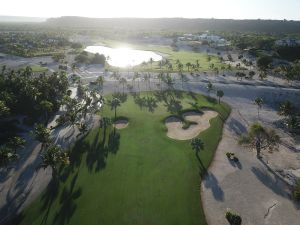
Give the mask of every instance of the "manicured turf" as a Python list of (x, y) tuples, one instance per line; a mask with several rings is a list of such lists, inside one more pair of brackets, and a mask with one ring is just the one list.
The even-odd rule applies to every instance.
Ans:
[[(207, 61), (207, 54), (203, 53), (194, 52), (185, 50), (175, 51), (169, 46), (157, 45), (136, 45), (125, 43), (116, 42), (116, 41), (108, 40), (104, 41), (105, 45), (112, 47), (116, 47), (125, 46), (135, 49), (142, 50), (152, 51), (164, 56), (166, 58), (172, 63), (174, 72), (178, 71), (178, 68), (176, 66), (176, 60), (180, 60), (180, 61), (184, 66), (182, 71), (189, 72), (185, 64), (189, 62), (195, 65), (197, 59), (200, 65), (199, 71), (211, 71), (210, 64), (212, 64), (220, 70), (222, 66), (226, 66), (225, 64), (221, 63), (219, 59), (215, 56), (211, 56), (211, 61)], [(157, 71), (155, 72), (161, 71), (160, 66), (159, 68), (158, 62), (154, 62), (151, 67), (150, 62), (145, 66), (139, 65), (132, 68), (137, 71)], [(123, 70), (127, 71), (128, 69), (117, 68), (118, 71)], [(167, 70), (164, 67), (163, 70)], [(112, 69), (112, 67), (109, 68)]]
[[(205, 225), (206, 221), (201, 206), (200, 191), (201, 171), (203, 171), (197, 158), (190, 146), (190, 141), (178, 141), (172, 140), (166, 136), (165, 118), (175, 114), (170, 112), (175, 108), (169, 101), (172, 97), (181, 102), (182, 109), (191, 109), (190, 103), (197, 101), (200, 107), (207, 107), (217, 110), (221, 115), (211, 120), (211, 127), (199, 135), (204, 142), (205, 150), (200, 153), (201, 160), (206, 168), (210, 163), (221, 136), (223, 123), (230, 111), (228, 106), (195, 94), (177, 93), (171, 92), (166, 101), (157, 102), (157, 107), (138, 106), (131, 95), (127, 95), (127, 100), (117, 110), (117, 115), (129, 118), (129, 126), (123, 130), (116, 131), (120, 138), (113, 143), (109, 140), (113, 133), (112, 126), (107, 129), (104, 139), (104, 128), (98, 128), (92, 131), (83, 139), (76, 144), (71, 153), (71, 165), (61, 173), (59, 184), (53, 181), (39, 199), (26, 209), (15, 224), (34, 225), (46, 224), (99, 225), (152, 225)], [(114, 116), (113, 111), (106, 107), (103, 113), (107, 116)], [(141, 96), (153, 96), (150, 92)]]
[(48, 69), (45, 67), (43, 67), (37, 64), (31, 66), (32, 70), (32, 72), (46, 72)]

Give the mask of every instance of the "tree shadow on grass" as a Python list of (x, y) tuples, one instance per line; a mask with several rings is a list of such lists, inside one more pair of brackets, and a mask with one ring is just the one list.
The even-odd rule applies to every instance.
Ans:
[(111, 96), (114, 98), (118, 98), (119, 99), (121, 103), (125, 103), (127, 101), (128, 97), (129, 96), (125, 93), (121, 93), (117, 92), (119, 93), (115, 93)]
[(42, 198), (43, 204), (41, 209), (41, 213), (45, 212), (42, 220), (41, 225), (47, 224), (48, 218), (49, 213), (52, 205), (55, 199), (58, 197), (59, 191), (60, 182), (58, 177), (54, 177), (48, 185), (46, 190), (42, 196)]
[[(71, 165), (59, 171), (59, 176), (52, 179), (42, 197), (43, 205), (40, 211), (45, 213), (41, 225), (47, 224), (48, 216), (54, 201), (59, 198), (60, 207), (57, 211), (53, 220), (53, 224), (63, 225), (68, 223), (75, 212), (77, 207), (75, 200), (79, 198), (82, 193), (82, 189), (76, 186), (76, 183), (80, 166), (83, 158), (83, 154), (86, 153), (86, 165), (89, 172), (97, 172), (106, 167), (106, 159), (109, 152), (116, 154), (119, 148), (120, 140), (120, 134), (115, 132), (115, 131), (107, 127), (102, 130), (102, 136), (100, 128), (89, 143), (82, 139), (76, 143), (70, 155)], [(60, 195), (59, 194), (60, 185), (66, 182), (70, 176), (73, 176), (69, 185), (64, 187)], [(110, 130), (108, 137), (106, 137), (107, 128)]]
[(189, 90), (188, 94), (193, 100), (197, 101), (197, 97), (195, 93), (190, 91)]
[(54, 224), (64, 225), (65, 224), (69, 223), (70, 219), (73, 215), (76, 210), (77, 206), (75, 202), (75, 200), (79, 198), (80, 197), (82, 193), (82, 189), (79, 187), (75, 187), (76, 182), (78, 177), (78, 173), (76, 173), (74, 177), (72, 179), (68, 188), (65, 186), (60, 197), (60, 207), (56, 213), (54, 219)]
[(133, 96), (134, 98), (135, 105), (136, 103), (140, 108), (141, 109), (145, 108), (149, 110), (148, 111), (153, 113), (157, 107), (157, 100), (156, 98), (152, 96), (142, 97), (138, 94), (136, 94)]
[(120, 143), (120, 134), (114, 129), (110, 129), (110, 132), (107, 138), (106, 135), (107, 130), (103, 131), (103, 136), (101, 141), (99, 140), (100, 136), (100, 132), (99, 130), (93, 142), (93, 144), (91, 144), (87, 150), (86, 163), (89, 172), (98, 172), (106, 167), (106, 160), (109, 153), (115, 154), (118, 152)]
[(165, 106), (167, 109), (167, 111), (173, 114), (180, 114), (180, 112), (181, 112), (183, 108), (181, 104), (181, 101), (173, 99), (172, 100), (171, 98), (169, 102), (165, 102)]

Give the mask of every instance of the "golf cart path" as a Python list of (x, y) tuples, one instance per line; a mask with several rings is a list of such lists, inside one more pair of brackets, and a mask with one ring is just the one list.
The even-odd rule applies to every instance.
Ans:
[[(247, 128), (247, 120), (243, 116), (243, 112), (239, 111), (237, 108), (233, 107), (232, 113), (224, 125), (223, 136), (207, 175), (201, 185), (201, 194), (203, 206), (207, 221), (209, 225), (229, 225), (224, 215), (227, 209), (229, 208), (241, 215), (243, 221), (242, 225), (299, 225), (300, 211), (300, 207), (294, 204), (290, 199), (291, 193), (288, 187), (276, 174), (269, 171), (264, 163), (256, 158), (256, 153), (252, 150), (248, 148), (239, 146), (237, 142), (239, 134), (243, 133)], [(234, 152), (239, 159), (239, 163), (229, 162), (225, 154), (227, 152)]]

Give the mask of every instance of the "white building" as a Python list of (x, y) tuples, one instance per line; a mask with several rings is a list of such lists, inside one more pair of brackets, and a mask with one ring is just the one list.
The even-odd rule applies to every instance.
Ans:
[(286, 39), (277, 40), (275, 43), (277, 46), (287, 46), (291, 47), (296, 46), (300, 46), (300, 40), (286, 38)]
[(228, 46), (232, 44), (231, 43), (223, 38), (219, 36), (215, 35), (210, 35), (206, 33), (199, 35), (189, 34), (185, 34), (181, 37), (178, 38), (179, 41), (206, 41), (210, 44), (214, 45), (218, 47)]

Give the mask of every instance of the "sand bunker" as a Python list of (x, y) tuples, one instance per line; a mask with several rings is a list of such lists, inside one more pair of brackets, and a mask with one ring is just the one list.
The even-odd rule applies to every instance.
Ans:
[(129, 123), (128, 124), (128, 120), (122, 119), (118, 120), (114, 123), (115, 128), (118, 129), (123, 129), (127, 127)]
[(172, 116), (166, 119), (165, 123), (168, 129), (167, 136), (173, 139), (180, 140), (188, 140), (193, 138), (197, 136), (203, 131), (209, 128), (210, 126), (210, 119), (215, 118), (218, 114), (217, 112), (210, 110), (202, 110), (203, 114), (202, 113), (192, 112), (188, 112), (183, 114), (183, 117), (188, 121), (197, 123), (198, 124), (193, 124), (188, 127), (190, 128), (184, 129), (183, 128), (183, 123), (179, 118), (173, 117)]

